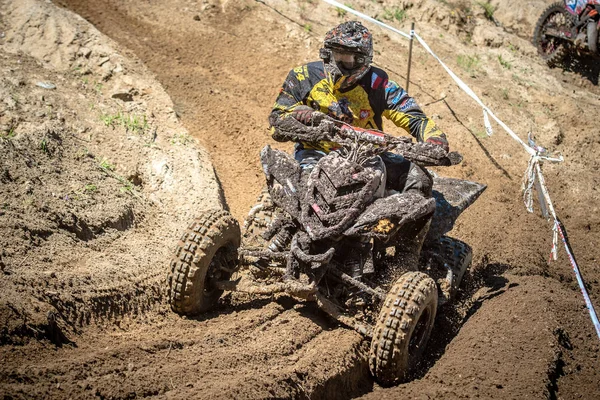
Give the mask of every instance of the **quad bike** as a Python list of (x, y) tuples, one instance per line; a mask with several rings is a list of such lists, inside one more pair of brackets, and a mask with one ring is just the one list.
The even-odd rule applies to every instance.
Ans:
[[(333, 122), (334, 141), (341, 147), (321, 158), (311, 170), (303, 170), (295, 159), (286, 153), (267, 146), (261, 151), (261, 160), (268, 185), (247, 217), (242, 238), (239, 225), (226, 210), (210, 211), (194, 221), (180, 240), (173, 258), (169, 277), (170, 305), (176, 313), (192, 315), (207, 311), (226, 290), (259, 294), (286, 293), (293, 297), (316, 302), (321, 309), (341, 323), (372, 339), (369, 354), (370, 371), (381, 385), (392, 385), (408, 379), (418, 363), (432, 330), (438, 306), (453, 297), (471, 260), (471, 249), (465, 243), (442, 235), (451, 229), (457, 216), (483, 192), (485, 185), (456, 179), (434, 177), (434, 199), (414, 193), (400, 193), (386, 189), (385, 166), (378, 155), (389, 150), (423, 166), (448, 166), (460, 162), (461, 156), (428, 143), (412, 143), (410, 139), (395, 137), (379, 131), (366, 131), (346, 126), (341, 128)], [(418, 268), (407, 261), (405, 250), (418, 242), (414, 236), (427, 232)]]
[(576, 50), (598, 56), (598, 27), (600, 23), (600, 0), (566, 0), (550, 5), (542, 14), (538, 20), (535, 28), (533, 41), (540, 55), (550, 67), (560, 66), (570, 51)]

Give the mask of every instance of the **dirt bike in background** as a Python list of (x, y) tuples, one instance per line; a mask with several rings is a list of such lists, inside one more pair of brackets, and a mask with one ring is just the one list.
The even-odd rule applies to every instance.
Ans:
[(594, 55), (598, 55), (598, 26), (600, 22), (600, 0), (567, 0), (550, 5), (542, 14), (538, 20), (535, 28), (533, 41), (541, 57), (547, 62), (548, 66), (553, 67), (561, 65), (568, 54), (573, 50), (581, 51)]
[[(408, 379), (419, 362), (433, 327), (438, 306), (451, 299), (471, 261), (471, 248), (464, 243), (444, 235), (451, 230), (458, 215), (475, 200), (484, 189), (484, 185), (457, 179), (434, 177), (434, 198), (425, 198), (415, 193), (400, 193), (386, 188), (386, 170), (379, 154), (390, 150), (422, 166), (449, 166), (460, 162), (461, 156), (429, 143), (412, 143), (411, 139), (395, 137), (378, 131), (367, 131), (349, 127), (338, 128), (332, 120), (333, 140), (342, 147), (319, 160), (312, 170), (303, 170), (291, 155), (267, 146), (261, 151), (261, 161), (268, 185), (248, 214), (242, 233), (237, 222), (226, 210), (206, 211), (191, 224), (179, 242), (172, 260), (169, 278), (169, 295), (172, 309), (179, 314), (193, 315), (208, 311), (225, 290), (267, 295), (279, 293), (314, 302), (334, 319), (370, 338), (369, 365), (375, 379), (383, 385), (392, 385)], [(429, 222), (429, 227), (419, 262), (409, 263), (402, 253)]]

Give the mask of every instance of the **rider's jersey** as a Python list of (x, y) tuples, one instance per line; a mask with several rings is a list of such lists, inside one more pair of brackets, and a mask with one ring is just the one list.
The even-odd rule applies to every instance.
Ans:
[[(322, 61), (317, 61), (295, 68), (289, 73), (277, 98), (271, 114), (285, 119), (297, 106), (306, 105), (356, 127), (383, 130), (382, 116), (394, 122), (395, 125), (404, 129), (419, 141), (424, 141), (431, 137), (446, 137), (433, 121), (426, 116), (412, 97), (396, 83), (388, 79), (387, 72), (373, 66), (353, 87), (341, 89), (344, 77), (335, 82), (325, 69)], [(302, 142), (303, 147), (329, 152), (336, 144), (331, 142)]]

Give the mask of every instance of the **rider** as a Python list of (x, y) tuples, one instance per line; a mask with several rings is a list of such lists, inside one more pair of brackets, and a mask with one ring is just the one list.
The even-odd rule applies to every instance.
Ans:
[[(336, 147), (336, 143), (329, 141), (328, 132), (318, 132), (314, 129), (303, 129), (302, 126), (310, 127), (318, 124), (325, 114), (335, 119), (359, 128), (383, 130), (382, 116), (392, 121), (395, 125), (404, 129), (420, 142), (427, 142), (442, 146), (447, 152), (448, 144), (445, 134), (423, 112), (414, 99), (394, 81), (389, 80), (386, 72), (371, 65), (373, 53), (372, 36), (368, 29), (357, 21), (347, 21), (327, 32), (320, 53), (321, 60), (302, 65), (290, 71), (277, 98), (269, 119), (272, 129), (272, 137), (278, 141), (296, 141), (294, 156), (303, 169), (311, 168), (318, 160)], [(426, 170), (393, 153), (385, 153), (381, 156), (386, 166), (387, 187), (402, 192), (414, 191), (428, 198), (432, 195), (432, 178)], [(296, 129), (278, 129), (279, 125), (292, 118)], [(428, 224), (418, 236), (424, 238)]]
[[(273, 138), (278, 141), (296, 141), (295, 157), (304, 168), (309, 168), (334, 147), (335, 143), (327, 140), (327, 133), (311, 137), (302, 134), (302, 130), (297, 130), (299, 134), (290, 134), (289, 130), (278, 130), (277, 126), (283, 119), (292, 118), (307, 126), (321, 119), (323, 113), (356, 127), (383, 130), (382, 115), (404, 129), (419, 141), (424, 141), (439, 145), (448, 151), (448, 143), (445, 135), (436, 125), (434, 121), (428, 118), (414, 100), (394, 81), (389, 80), (386, 72), (371, 65), (373, 50), (371, 32), (357, 20), (343, 23), (327, 32), (320, 54), (321, 61), (312, 62), (293, 69), (286, 78), (269, 118), (272, 128)], [(399, 156), (387, 152), (382, 157), (386, 165), (389, 187), (402, 192), (416, 189), (427, 197), (431, 196), (431, 178), (426, 171)]]

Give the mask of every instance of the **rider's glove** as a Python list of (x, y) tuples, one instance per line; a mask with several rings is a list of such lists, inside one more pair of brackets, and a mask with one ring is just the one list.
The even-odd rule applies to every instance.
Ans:
[(447, 152), (449, 152), (449, 146), (448, 142), (444, 134), (444, 136), (441, 136), (431, 137), (426, 140), (427, 143), (429, 143), (437, 145), (441, 147)]
[(305, 125), (318, 124), (323, 120), (324, 114), (311, 108), (307, 106), (298, 106), (291, 112), (291, 116), (298, 121)]

